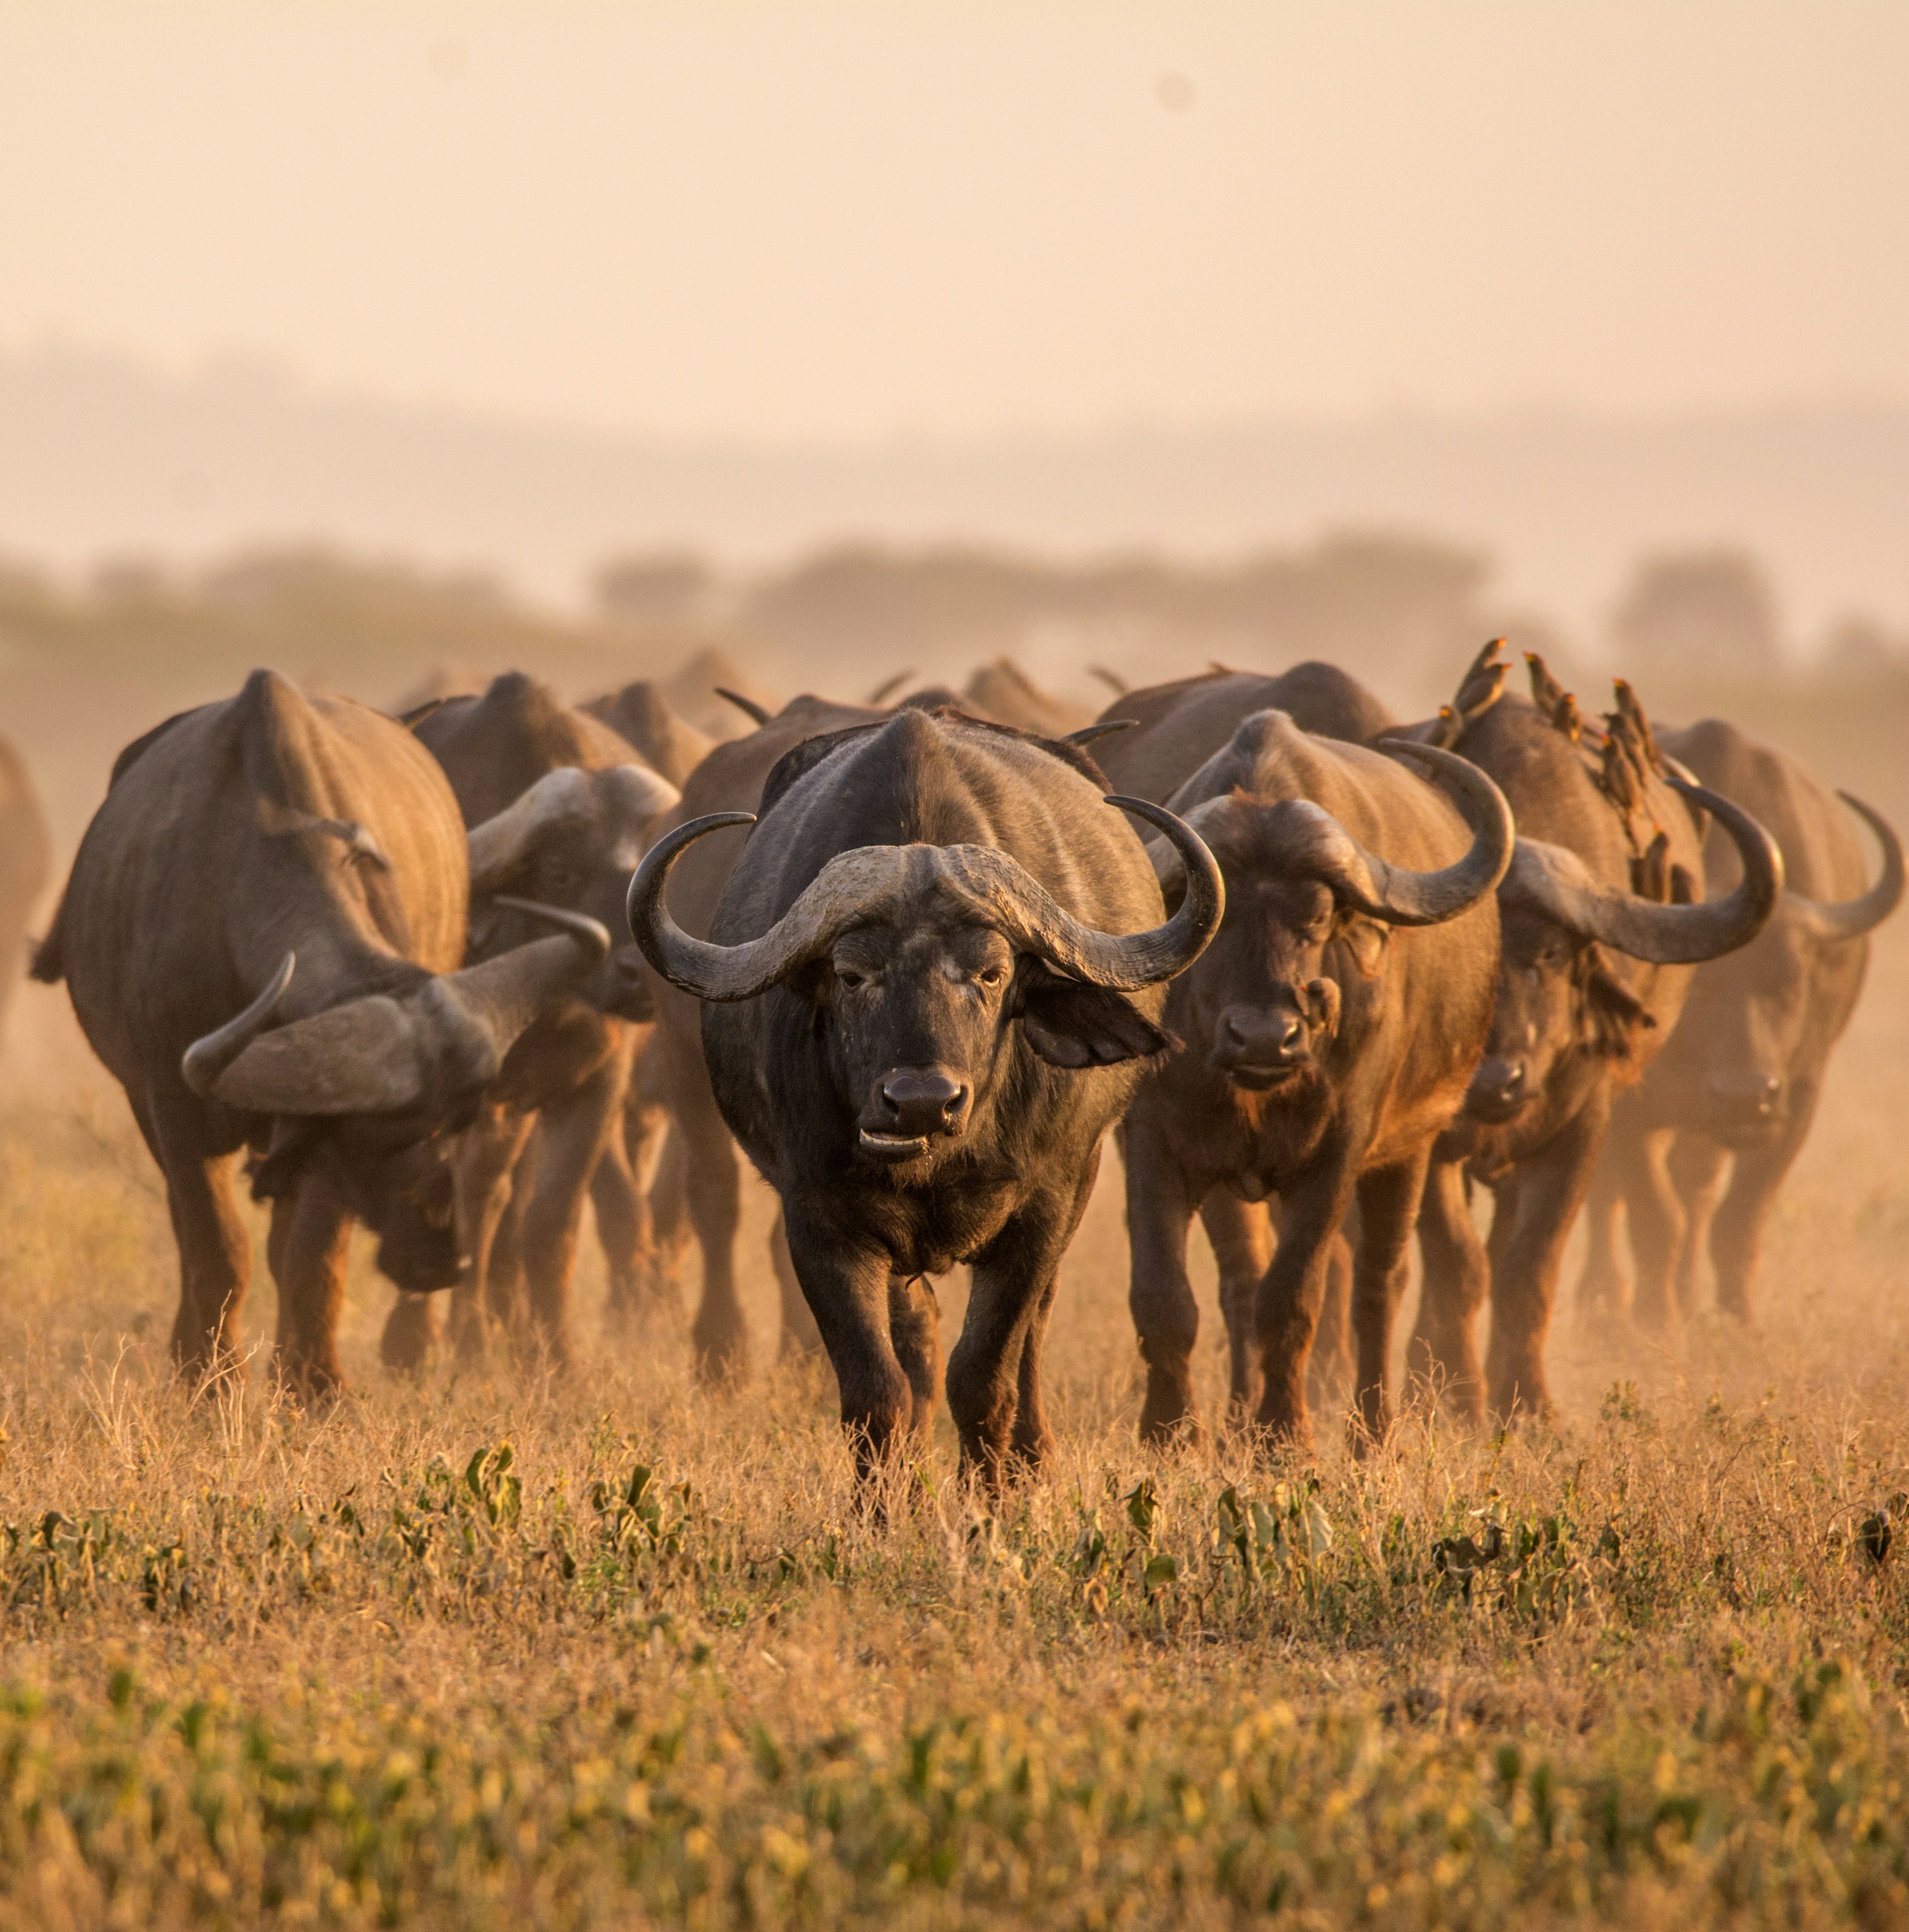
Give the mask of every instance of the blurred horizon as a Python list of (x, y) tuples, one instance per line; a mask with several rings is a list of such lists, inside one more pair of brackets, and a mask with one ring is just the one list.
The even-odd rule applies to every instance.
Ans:
[(279, 359), (218, 355), (176, 371), (69, 338), (0, 358), (0, 560), (76, 582), (131, 566), (187, 575), (256, 551), (325, 548), (355, 559), (483, 576), (526, 606), (571, 616), (589, 609), (597, 573), (630, 553), (694, 551), (720, 572), (754, 575), (839, 548), (989, 550), (1062, 568), (1139, 558), (1197, 568), (1350, 536), (1440, 544), (1479, 558), (1495, 608), (1542, 616), (1597, 662), (1626, 576), (1650, 555), (1683, 551), (1741, 552), (1767, 576), (1782, 656), (1804, 662), (1852, 620), (1909, 628), (1909, 402), (1622, 410), (1512, 406), (1437, 411), (1399, 407), (1176, 427), (1137, 420), (1069, 431), (763, 440), (655, 435), (320, 388)]

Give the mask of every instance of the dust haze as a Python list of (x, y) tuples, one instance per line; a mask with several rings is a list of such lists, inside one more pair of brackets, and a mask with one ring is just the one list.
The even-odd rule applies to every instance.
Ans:
[[(59, 6), (0, 0), (0, 729), (45, 809), (37, 846), (0, 767), (0, 884), (40, 934), (123, 747), (264, 668), (400, 716), (521, 671), (574, 706), (642, 682), (700, 750), (804, 694), (861, 706), (944, 685), (977, 712), (1058, 736), (1166, 680), (1326, 660), (1404, 720), (1432, 720), (1491, 637), (1602, 714), (1621, 676), (1659, 726), (1722, 717), (1909, 828), (1909, 16), (1893, 4), (739, 5)], [(1548, 1352), (1557, 1412), (1499, 1432), (1461, 1430), (1421, 1391), (1364, 1455), (1323, 1410), (1315, 1452), (1267, 1456), (1244, 1433), (1170, 1450), (1143, 1446), (1121, 1162), (1110, 1154), (1062, 1271), (1047, 1363), (1058, 1453), (1041, 1479), (988, 1499), (963, 1486), (946, 1413), (874, 1510), (853, 1486), (826, 1366), (783, 1358), (771, 1189), (743, 1174), (739, 1378), (700, 1380), (690, 1329), (702, 1264), (682, 1232), (664, 1315), (629, 1329), (592, 1205), (580, 1219), (567, 1375), (520, 1351), (394, 1375), (379, 1354), (397, 1292), (353, 1236), (337, 1334), (347, 1396), (309, 1404), (274, 1381), (268, 1208), (239, 1206), (255, 1254), (240, 1376), (181, 1388), (169, 1352), (179, 1265), (160, 1173), (60, 987), (9, 975), (0, 1065), (0, 1762), (28, 1767), (0, 1795), (0, 1913), (24, 1923), (784, 1924), (1225, 1924), (1290, 1908), (1300, 1923), (1892, 1925), (1907, 1918), (1905, 1561), (1909, 922), (1875, 933), (1866, 985), (1771, 1222), (1751, 1322), (1698, 1295), (1673, 1334), (1588, 1305), (1573, 1236)], [(1227, 1370), (1211, 1252), (1194, 1237), (1199, 1400), (1223, 1415)], [(938, 1291), (951, 1346), (969, 1292), (960, 1269)]]

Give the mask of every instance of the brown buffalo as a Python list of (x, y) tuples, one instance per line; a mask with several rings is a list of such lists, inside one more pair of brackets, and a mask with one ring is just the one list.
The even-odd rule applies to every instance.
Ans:
[[(1799, 761), (1713, 719), (1658, 735), (1664, 750), (1708, 787), (1749, 811), (1775, 837), (1782, 853), (1788, 887), (1767, 926), (1745, 948), (1698, 968), (1675, 1030), (1641, 1082), (1619, 1100), (1591, 1199), (1592, 1248), (1580, 1298), (1590, 1310), (1632, 1306), (1647, 1324), (1668, 1327), (1689, 1302), (1708, 1246), (1720, 1308), (1746, 1319), (1764, 1226), (1777, 1192), (1803, 1145), (1815, 1113), (1830, 1052), (1853, 1014), (1867, 968), (1869, 932), (1898, 907), (1905, 885), (1903, 849), (1893, 830), (1861, 801), (1842, 795), (1880, 842), (1884, 858), (1881, 877), (1869, 885), (1855, 826), (1828, 790)], [(1707, 892), (1720, 896), (1733, 890), (1742, 869), (1734, 844), (1713, 831), (1704, 848)], [(1635, 1302), (1627, 1291), (1618, 1248), (1619, 1217), (1626, 1220), (1635, 1275)]]
[(1199, 676), (1121, 693), (1100, 715), (1103, 725), (1131, 720), (1131, 728), (1097, 742), (1094, 755), (1113, 784), (1132, 795), (1164, 802), (1206, 760), (1227, 744), (1244, 718), (1264, 710), (1284, 711), (1306, 733), (1362, 745), (1392, 728), (1393, 722), (1382, 702), (1346, 673), (1325, 663), (1307, 661), (1275, 675), (1215, 668)]
[(23, 759), (10, 744), (0, 739), (0, 1043), (4, 1043), (5, 1021), (22, 966), (28, 922), (49, 878), (52, 862), (51, 842), (43, 806)]
[[(545, 1358), (559, 1364), (570, 1359), (568, 1302), (584, 1201), (601, 1156), (616, 1148), (640, 1022), (652, 1018), (645, 971), (627, 944), (563, 1000), (548, 1006), (517, 1041), (460, 1154), (458, 1193), (469, 1266), (453, 1298), (452, 1320), (460, 1354), (481, 1354), (494, 1322), (529, 1329)], [(491, 959), (521, 942), (523, 898), (622, 923), (622, 898), (655, 819), (677, 802), (675, 788), (636, 759), (630, 746), (602, 722), (565, 706), (544, 686), (519, 673), (496, 678), (481, 697), (454, 698), (436, 706), (413, 728), (445, 771), (466, 825), (472, 901), (470, 958)], [(636, 1301), (645, 1238), (639, 1203), (630, 1199), (622, 1214), (598, 1216), (616, 1303)], [(384, 1357), (394, 1367), (415, 1366), (441, 1321), (436, 1300), (400, 1302), (385, 1330)], [(499, 1253), (497, 1238), (507, 1210), (514, 1213), (515, 1240)], [(538, 1138), (534, 1165), (523, 1160), (533, 1128)], [(598, 1197), (619, 1173), (613, 1160)]]
[[(1127, 692), (1106, 708), (1095, 728), (1109, 734), (1095, 741), (1094, 756), (1117, 790), (1164, 803), (1209, 758), (1223, 749), (1245, 718), (1266, 710), (1285, 712), (1302, 730), (1319, 736), (1363, 744), (1391, 728), (1392, 720), (1383, 702), (1349, 675), (1329, 664), (1307, 661), (1275, 675), (1214, 668), (1199, 676)], [(1228, 1186), (1211, 1193), (1199, 1209), (1202, 1225), (1215, 1256), (1222, 1309), (1249, 1308), (1272, 1260), (1279, 1208), (1277, 1201), (1249, 1202)], [(1348, 1384), (1353, 1372), (1350, 1326), (1351, 1249), (1343, 1234), (1332, 1244), (1329, 1284), (1311, 1357), (1313, 1394), (1319, 1402), (1330, 1400)], [(1235, 1378), (1245, 1372), (1244, 1360), (1235, 1357)]]
[[(1520, 831), (1513, 862), (1499, 890), (1503, 949), (1489, 1041), (1467, 1095), (1466, 1111), (1438, 1147), (1419, 1219), (1425, 1280), (1412, 1358), (1467, 1417), (1543, 1410), (1550, 1401), (1543, 1358), (1564, 1246), (1590, 1186), (1617, 1092), (1646, 1072), (1681, 1012), (1694, 965), (1743, 946), (1762, 928), (1781, 891), (1782, 860), (1768, 835), (1737, 807), (1665, 770), (1642, 711), (1625, 684), (1601, 730), (1587, 723), (1535, 656), (1530, 659), (1535, 701), (1497, 694), (1492, 646), (1467, 675), (1461, 704), (1425, 729), (1492, 776), (1511, 803)], [(1722, 898), (1704, 902), (1699, 817), (1713, 812), (1742, 857), (1745, 876)], [(1496, 1194), (1488, 1256), (1471, 1220), (1469, 1183), (1476, 1180)], [(1488, 1290), (1493, 1305), (1488, 1358), (1481, 1373), (1473, 1330)], [(1464, 698), (1483, 681), (1493, 694), (1481, 703)]]
[(1091, 722), (1089, 707), (1055, 698), (1039, 688), (1013, 659), (1003, 656), (975, 669), (963, 688), (960, 702), (964, 711), (1053, 740), (1061, 740)]
[(581, 706), (581, 710), (607, 724), (637, 751), (644, 762), (679, 790), (689, 775), (718, 742), (676, 716), (655, 681), (640, 679)]
[[(1141, 1435), (1158, 1441), (1197, 1424), (1190, 1366), (1198, 1318), (1185, 1268), (1190, 1219), (1212, 1195), (1283, 1203), (1278, 1246), (1262, 1277), (1233, 1280), (1222, 1301), (1232, 1346), (1233, 1402), (1243, 1417), (1259, 1383), (1256, 1424), (1270, 1439), (1310, 1442), (1305, 1374), (1334, 1242), (1356, 1196), (1361, 1225), (1352, 1296), (1359, 1407), (1365, 1436), (1376, 1438), (1390, 1422), (1386, 1366), (1409, 1243), (1433, 1146), (1461, 1105), (1488, 1027), (1499, 952), (1494, 890), (1511, 858), (1515, 832), (1503, 798), (1477, 768), (1436, 748), (1401, 745), (1395, 757), (1305, 734), (1282, 711), (1250, 716), (1168, 801), (1213, 850), (1226, 882), (1226, 916), (1216, 941), (1169, 992), (1164, 1022), (1182, 1042), (1140, 1089), (1125, 1126), (1132, 1311), (1149, 1374)], [(1406, 766), (1406, 757), (1433, 768), (1450, 799)]]
[(79, 848), (58, 916), (35, 962), (36, 977), (67, 981), (82, 1028), (126, 1091), (142, 1135), (164, 1174), (181, 1270), (172, 1351), (183, 1369), (199, 1372), (233, 1368), (250, 1255), (232, 1192), (233, 1156), (250, 1146), (253, 1195), (273, 1202), (268, 1258), (279, 1290), (279, 1360), (288, 1378), (315, 1391), (342, 1384), (335, 1345), (349, 1228), (360, 1218), (378, 1234), (379, 1267), (403, 1288), (448, 1288), (460, 1274), (451, 1163), (452, 1135), (473, 1118), (519, 1036), (607, 955), (607, 934), (591, 921), (559, 912), (565, 935), (533, 940), (464, 968), (468, 892), (463, 827), (442, 772), (407, 731), (382, 714), (341, 699), (304, 696), (274, 673), (256, 671), (238, 696), (174, 717), (127, 748)]

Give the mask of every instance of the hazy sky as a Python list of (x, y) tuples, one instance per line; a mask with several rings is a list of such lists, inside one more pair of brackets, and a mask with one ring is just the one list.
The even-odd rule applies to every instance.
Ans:
[(0, 348), (63, 334), (185, 368), (222, 350), (264, 353), (320, 383), (581, 422), (755, 439), (1222, 421), (1252, 414), (1545, 402), (1646, 409), (1833, 397), (1909, 398), (1909, 5), (1608, 0), (1154, 5), (995, 4), (577, 5), (113, 4), (0, 0)]

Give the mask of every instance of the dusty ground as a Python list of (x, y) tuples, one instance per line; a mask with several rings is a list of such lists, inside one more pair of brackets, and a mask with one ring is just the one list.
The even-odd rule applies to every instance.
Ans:
[[(0, 1918), (23, 1924), (253, 1922), (262, 1915), (346, 1923), (1222, 1924), (1275, 1906), (1301, 1924), (1899, 1924), (1909, 1919), (1903, 1552), (1869, 1554), (1863, 1526), (1909, 1478), (1903, 1250), (1909, 1196), (1898, 1156), (1909, 947), (1892, 934), (1776, 1228), (1755, 1332), (1699, 1315), (1677, 1351), (1561, 1320), (1557, 1424), (1504, 1442), (1462, 1439), (1418, 1416), (1376, 1462), (1354, 1468), (1327, 1431), (1316, 1464), (1258, 1468), (1224, 1451), (1156, 1462), (1140, 1454), (1115, 1165), (1068, 1262), (1050, 1352), (1062, 1449), (1052, 1474), (989, 1520), (957, 1492), (946, 1424), (883, 1531), (857, 1517), (822, 1377), (777, 1378), (768, 1269), (755, 1270), (757, 1373), (738, 1395), (697, 1394), (679, 1340), (591, 1349), (574, 1385), (443, 1376), (418, 1389), (380, 1376), (374, 1351), (390, 1291), (361, 1266), (347, 1319), (352, 1398), (319, 1418), (277, 1405), (260, 1374), (245, 1399), (187, 1404), (166, 1372), (172, 1263), (161, 1196), (116, 1093), (85, 1058), (58, 993), (25, 993), (0, 1094)], [(592, 1255), (579, 1286), (579, 1327), (596, 1333), (602, 1280)], [(760, 1258), (769, 1203), (755, 1190), (745, 1244)], [(269, 1335), (272, 1291), (259, 1282), (249, 1327)], [(1222, 1364), (1210, 1316), (1206, 1391), (1216, 1402)], [(1509, 1532), (1505, 1554), (1476, 1563), (1494, 1521)]]

